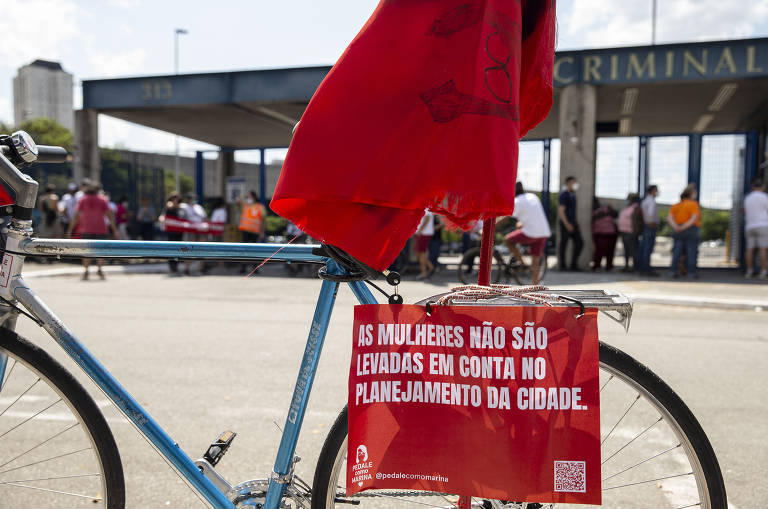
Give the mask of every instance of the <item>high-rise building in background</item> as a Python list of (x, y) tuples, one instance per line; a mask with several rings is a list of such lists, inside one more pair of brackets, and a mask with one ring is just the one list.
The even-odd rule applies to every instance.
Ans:
[(70, 130), (74, 130), (73, 91), (73, 75), (62, 70), (61, 63), (43, 60), (36, 60), (32, 63), (18, 69), (18, 75), (13, 79), (14, 91), (14, 121), (16, 125), (33, 118), (46, 117), (53, 119)]

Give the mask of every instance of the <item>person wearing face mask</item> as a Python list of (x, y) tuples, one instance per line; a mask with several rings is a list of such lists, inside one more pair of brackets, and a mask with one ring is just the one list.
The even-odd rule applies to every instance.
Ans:
[(266, 230), (266, 225), (265, 221), (266, 215), (266, 211), (265, 206), (258, 202), (258, 196), (255, 191), (250, 191), (246, 196), (242, 203), (241, 216), (239, 227), (243, 237), (243, 242), (247, 242), (252, 243), (264, 241)]
[(697, 192), (694, 184), (689, 184), (680, 195), (681, 201), (671, 207), (667, 217), (667, 221), (674, 231), (673, 238), (674, 242), (672, 263), (670, 269), (672, 276), (676, 278), (680, 276), (679, 267), (681, 256), (685, 254), (685, 266), (687, 274), (690, 278), (698, 279), (697, 270), (697, 258), (700, 239), (701, 210), (696, 200)]
[[(576, 220), (576, 197), (575, 192), (578, 188), (578, 183), (574, 176), (568, 176), (565, 181), (566, 188), (559, 195), (558, 215), (560, 228), (560, 233), (558, 251), (558, 258), (560, 270), (563, 271), (567, 270), (576, 271), (580, 270), (577, 265), (579, 255), (583, 247), (583, 241), (578, 224)], [(568, 240), (573, 240), (573, 244), (570, 267), (566, 265), (566, 251)]]

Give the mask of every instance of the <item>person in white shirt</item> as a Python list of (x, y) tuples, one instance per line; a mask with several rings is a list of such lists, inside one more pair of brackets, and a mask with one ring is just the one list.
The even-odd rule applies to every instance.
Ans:
[(429, 261), (427, 252), (430, 239), (434, 233), (434, 214), (428, 210), (425, 210), (425, 213), (416, 232), (414, 237), (415, 241), (415, 248), (420, 268), (420, 274), (419, 279), (422, 280), (429, 278), (434, 268), (431, 262)]
[(745, 257), (746, 267), (745, 278), (751, 278), (754, 274), (753, 269), (754, 251), (757, 249), (760, 269), (759, 278), (768, 280), (768, 195), (763, 181), (759, 179), (754, 179), (751, 185), (751, 192), (745, 197), (744, 202), (746, 249)]
[(532, 193), (525, 193), (522, 183), (517, 182), (516, 186), (514, 210), (512, 216), (518, 220), (518, 228), (505, 236), (505, 243), (520, 263), (525, 264), (517, 244), (530, 246), (531, 262), (532, 284), (536, 285), (539, 281), (539, 270), (541, 257), (544, 253), (547, 241), (552, 234), (542, 205), (538, 197)]
[(639, 273), (648, 276), (658, 276), (659, 274), (652, 269), (651, 262), (651, 258), (654, 248), (657, 228), (659, 221), (656, 199), (659, 193), (658, 185), (650, 185), (647, 189), (646, 197), (641, 201), (641, 207), (644, 223), (641, 242), (640, 243), (640, 252), (638, 257)]

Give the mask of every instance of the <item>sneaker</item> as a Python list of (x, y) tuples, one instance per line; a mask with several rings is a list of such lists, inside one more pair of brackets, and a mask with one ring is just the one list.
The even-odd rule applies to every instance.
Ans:
[(744, 274), (744, 278), (747, 279), (752, 279), (754, 276), (752, 272), (747, 272)]
[(768, 280), (768, 271), (763, 271), (759, 274), (758, 278), (762, 280)]

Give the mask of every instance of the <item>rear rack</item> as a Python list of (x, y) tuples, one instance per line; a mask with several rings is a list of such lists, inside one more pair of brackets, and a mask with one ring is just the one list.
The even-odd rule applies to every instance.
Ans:
[[(530, 293), (547, 298), (548, 302), (544, 303), (534, 302), (524, 298), (506, 295), (481, 298), (471, 301), (463, 299), (459, 302), (451, 303), (452, 305), (511, 306), (525, 306), (571, 307), (578, 306), (582, 315), (585, 308), (595, 308), (623, 327), (627, 332), (629, 328), (633, 309), (632, 304), (628, 297), (615, 291), (586, 289), (581, 290), (569, 289), (545, 289)], [(415, 304), (428, 306), (436, 304), (439, 299), (450, 296), (452, 292), (438, 294), (418, 302)]]

